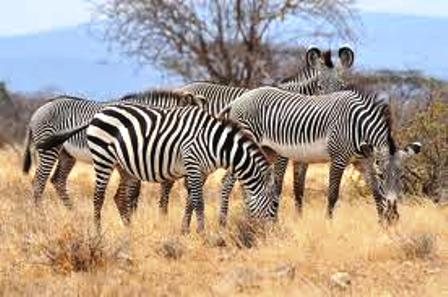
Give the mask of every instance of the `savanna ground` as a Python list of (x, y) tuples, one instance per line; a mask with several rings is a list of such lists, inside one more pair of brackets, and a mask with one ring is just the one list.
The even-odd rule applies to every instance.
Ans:
[(341, 198), (333, 222), (324, 218), (327, 177), (327, 166), (313, 166), (309, 173), (303, 217), (299, 218), (295, 212), (291, 190), (292, 179), (289, 171), (277, 225), (264, 228), (251, 228), (242, 218), (242, 205), (238, 190), (232, 197), (230, 212), (230, 225), (223, 231), (217, 225), (219, 183), (221, 174), (217, 173), (206, 184), (205, 192), (207, 226), (205, 234), (196, 234), (193, 222), (191, 235), (180, 236), (180, 229), (185, 193), (180, 182), (174, 187), (168, 218), (159, 217), (157, 204), (158, 186), (153, 184), (144, 185), (138, 210), (131, 229), (127, 231), (123, 226), (113, 203), (112, 194), (118, 184), (116, 176), (112, 181), (103, 210), (104, 237), (95, 238), (92, 226), (92, 204), (91, 197), (93, 188), (92, 169), (85, 165), (77, 165), (69, 181), (70, 194), (76, 204), (73, 211), (66, 210), (58, 200), (54, 190), (50, 185), (44, 195), (43, 209), (38, 211), (30, 205), (30, 177), (21, 174), (21, 155), (9, 150), (2, 150), (0, 154), (0, 294), (7, 296), (17, 295), (94, 296), (142, 295), (149, 296), (429, 296), (448, 296), (448, 209), (428, 203), (400, 203), (401, 220), (395, 228), (386, 230), (378, 226), (376, 212), (370, 198), (359, 197), (353, 186), (354, 171), (347, 171), (342, 187)]

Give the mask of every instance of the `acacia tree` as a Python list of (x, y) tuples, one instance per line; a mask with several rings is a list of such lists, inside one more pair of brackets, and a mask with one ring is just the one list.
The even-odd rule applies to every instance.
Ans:
[[(136, 57), (143, 63), (149, 62), (158, 65), (187, 79), (209, 79), (223, 83), (247, 86), (253, 86), (272, 76), (272, 62), (277, 60), (275, 55), (294, 52), (278, 48), (281, 32), (287, 29), (297, 40), (305, 35), (336, 36), (353, 39), (350, 23), (352, 19), (352, 5), (354, 0), (200, 0), (108, 0), (98, 7), (99, 16), (106, 21), (105, 38), (118, 44), (129, 54)], [(304, 30), (304, 23), (309, 30)]]

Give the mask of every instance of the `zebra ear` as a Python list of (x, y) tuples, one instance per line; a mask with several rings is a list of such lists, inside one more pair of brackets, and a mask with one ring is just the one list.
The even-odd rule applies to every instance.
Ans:
[(228, 119), (230, 111), (231, 111), (231, 106), (230, 104), (227, 106), (218, 114), (217, 119), (221, 120), (225, 120)]
[(192, 98), (193, 105), (200, 106), (198, 107), (204, 108), (205, 105), (207, 101), (206, 97), (201, 95), (193, 95), (193, 100)]
[(308, 47), (306, 54), (306, 62), (307, 66), (311, 68), (315, 68), (319, 65), (319, 61), (321, 57), (321, 53), (320, 49), (316, 46), (315, 46), (311, 45), (313, 46)]
[(399, 152), (400, 154), (400, 159), (403, 160), (416, 154), (420, 153), (422, 145), (420, 142), (414, 142), (405, 146), (405, 148)]
[(365, 158), (369, 158), (373, 156), (373, 146), (370, 144), (368, 144), (364, 142), (362, 144), (361, 142), (360, 149), (362, 154)]
[(354, 52), (351, 47), (347, 45), (344, 45), (339, 48), (338, 54), (341, 64), (344, 68), (351, 68), (354, 62)]
[(268, 160), (269, 164), (273, 164), (273, 163), (277, 158), (277, 153), (272, 149), (266, 146), (263, 146), (262, 149)]
[(183, 98), (182, 105), (186, 106), (187, 105), (191, 105), (198, 106), (202, 108), (204, 106), (206, 99), (206, 98), (200, 95), (195, 95), (192, 93), (188, 92), (184, 92), (183, 94)]
[(391, 100), (390, 97), (390, 95), (386, 92), (382, 91), (382, 92), (377, 93), (376, 97), (376, 101), (379, 103), (385, 104), (389, 104)]
[(414, 142), (407, 145), (404, 150), (411, 154), (416, 154), (420, 153), (422, 145), (420, 142)]

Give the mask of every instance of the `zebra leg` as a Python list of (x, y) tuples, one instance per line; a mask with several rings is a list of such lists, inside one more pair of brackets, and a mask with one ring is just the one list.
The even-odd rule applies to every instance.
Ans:
[(161, 196), (159, 202), (159, 210), (162, 215), (166, 216), (168, 212), (169, 195), (174, 184), (174, 181), (172, 180), (168, 180), (161, 183)]
[(127, 195), (129, 200), (129, 209), (131, 213), (130, 212), (131, 215), (136, 211), (138, 204), (140, 193), (141, 186), (141, 182), (138, 178), (131, 177), (128, 181), (128, 191)]
[(368, 159), (363, 159), (361, 160), (357, 160), (353, 162), (354, 167), (360, 172), (361, 172), (366, 183), (371, 191), (374, 198), (380, 223), (382, 223), (384, 218), (384, 195), (381, 194), (380, 187), (377, 177), (374, 170), (372, 160)]
[(72, 209), (73, 205), (68, 195), (67, 190), (67, 181), (68, 177), (76, 162), (76, 159), (68, 154), (63, 148), (60, 153), (59, 158), (56, 169), (51, 178), (51, 182), (55, 188), (60, 198), (63, 203), (68, 209)]
[(308, 164), (307, 163), (299, 162), (294, 162), (294, 187), (293, 185), (295, 201), (297, 211), (301, 216), (302, 212), (303, 198), (304, 194), (305, 184), (306, 173), (308, 168)]
[(59, 146), (58, 148), (54, 148), (50, 150), (38, 150), (38, 164), (32, 183), (33, 195), (33, 199), (36, 206), (39, 206), (41, 201), (42, 195), (45, 188), (46, 183), (54, 165), (59, 157)]
[(230, 194), (236, 181), (236, 180), (233, 174), (229, 171), (227, 171), (222, 180), (221, 199), (221, 203), (219, 215), (219, 224), (223, 227), (226, 225), (227, 221), (228, 212), (229, 200)]
[(93, 201), (94, 207), (94, 220), (96, 228), (97, 235), (100, 235), (101, 231), (101, 211), (104, 201), (106, 188), (109, 181), (114, 167), (113, 164), (97, 163), (94, 162), (95, 174), (96, 178), (95, 185), (94, 197)]
[(205, 223), (204, 214), (204, 205), (202, 193), (202, 189), (204, 178), (202, 174), (198, 168), (193, 169), (191, 168), (188, 170), (187, 168), (186, 182), (187, 180), (188, 190), (189, 194), (187, 200), (187, 205), (183, 222), (182, 229), (182, 233), (188, 233), (193, 209), (195, 210), (197, 218), (197, 232), (203, 232)]
[(277, 179), (278, 191), (278, 195), (281, 195), (282, 190), (283, 186), (284, 177), (286, 172), (288, 162), (288, 158), (282, 157), (283, 156), (278, 156), (276, 161), (275, 162), (275, 172)]
[(327, 215), (330, 220), (333, 216), (334, 209), (339, 196), (339, 190), (341, 181), (347, 162), (332, 160), (330, 165), (329, 184), (328, 202), (327, 211)]
[(125, 225), (129, 225), (130, 221), (130, 209), (131, 199), (128, 194), (129, 189), (129, 185), (128, 181), (133, 179), (125, 170), (118, 166), (118, 171), (120, 175), (120, 180), (118, 188), (114, 197), (114, 201), (119, 212), (120, 217)]

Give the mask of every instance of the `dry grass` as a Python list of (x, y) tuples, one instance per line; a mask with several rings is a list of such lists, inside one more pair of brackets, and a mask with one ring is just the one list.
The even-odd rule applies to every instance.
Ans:
[[(282, 202), (278, 224), (261, 229), (249, 225), (241, 217), (241, 201), (238, 193), (233, 195), (230, 224), (226, 230), (220, 230), (217, 223), (219, 172), (206, 184), (206, 233), (200, 236), (194, 232), (187, 236), (179, 235), (185, 194), (180, 182), (174, 189), (168, 218), (159, 217), (156, 204), (158, 186), (149, 184), (144, 186), (140, 205), (131, 229), (125, 230), (119, 219), (110, 195), (117, 185), (114, 178), (103, 212), (104, 236), (98, 239), (92, 236), (92, 180), (90, 166), (77, 166), (70, 180), (71, 195), (75, 202), (75, 211), (67, 211), (58, 200), (51, 186), (46, 191), (43, 211), (36, 211), (30, 204), (30, 177), (22, 176), (19, 156), (11, 151), (0, 151), (0, 233), (2, 241), (0, 248), (0, 295), (114, 296), (122, 295), (171, 296), (389, 296), (435, 296), (448, 295), (448, 210), (430, 205), (400, 205), (401, 221), (395, 229), (386, 231), (378, 226), (375, 209), (369, 201), (352, 197), (349, 179), (345, 180), (341, 199), (334, 221), (328, 221), (324, 218), (327, 166), (316, 166), (312, 168), (307, 189), (304, 216), (297, 218), (291, 197), (291, 177), (288, 175), (286, 194)], [(345, 288), (332, 281), (338, 271), (350, 280)]]

